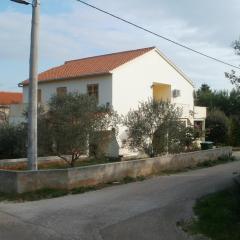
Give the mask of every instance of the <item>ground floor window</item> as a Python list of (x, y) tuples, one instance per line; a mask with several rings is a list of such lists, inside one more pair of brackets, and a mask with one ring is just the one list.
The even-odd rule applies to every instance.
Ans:
[(96, 97), (97, 101), (99, 101), (99, 85), (97, 84), (91, 84), (87, 85), (87, 93), (89, 96), (93, 96)]
[(67, 94), (67, 87), (58, 87), (57, 90), (57, 96), (62, 96)]

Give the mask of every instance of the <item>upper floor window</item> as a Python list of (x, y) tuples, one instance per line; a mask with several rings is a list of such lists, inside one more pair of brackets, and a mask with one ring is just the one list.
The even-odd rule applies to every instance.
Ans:
[(99, 85), (97, 84), (91, 84), (87, 85), (87, 93), (89, 96), (93, 96), (96, 97), (97, 101), (100, 99), (98, 99), (99, 97)]
[(37, 94), (38, 103), (41, 103), (42, 101), (42, 93), (41, 89), (38, 89), (38, 93), (37, 91), (38, 96)]
[(57, 90), (57, 96), (62, 96), (67, 94), (67, 87), (58, 87)]

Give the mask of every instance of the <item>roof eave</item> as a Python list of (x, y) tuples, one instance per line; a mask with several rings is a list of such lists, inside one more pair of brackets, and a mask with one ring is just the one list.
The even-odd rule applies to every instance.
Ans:
[[(112, 75), (112, 73), (110, 72), (105, 72), (101, 73), (87, 74), (85, 74), (85, 75), (69, 77), (59, 78), (55, 78), (43, 80), (38, 81), (38, 84), (46, 83), (59, 82), (57, 81), (72, 80), (79, 79), (88, 77), (101, 76), (108, 75)], [(17, 85), (20, 87), (28, 86), (29, 84), (29, 82), (27, 83), (22, 82)]]
[(130, 63), (141, 57), (150, 52), (156, 50), (154, 49), (158, 49), (155, 47), (149, 47), (149, 50), (134, 58), (128, 61), (127, 61), (119, 66), (112, 69), (112, 70), (109, 72), (113, 74), (114, 72), (115, 71), (116, 71), (121, 68)]
[(185, 79), (194, 87), (195, 87), (194, 84), (190, 78), (179, 68), (168, 58), (157, 48), (155, 48), (155, 51), (169, 64)]

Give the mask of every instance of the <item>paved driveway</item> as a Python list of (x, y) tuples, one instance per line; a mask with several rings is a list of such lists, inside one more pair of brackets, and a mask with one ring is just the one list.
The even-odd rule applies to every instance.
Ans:
[(195, 199), (203, 195), (225, 187), (232, 183), (233, 172), (240, 171), (240, 162), (234, 162), (232, 163), (170, 176), (163, 176), (157, 177), (141, 182), (107, 188), (98, 191), (48, 200), (15, 204), (3, 203), (0, 204), (0, 240), (13, 240), (17, 239), (26, 240), (76, 240), (146, 240), (174, 240), (189, 239), (186, 235), (176, 227), (176, 222), (181, 219), (192, 215), (191, 208)]

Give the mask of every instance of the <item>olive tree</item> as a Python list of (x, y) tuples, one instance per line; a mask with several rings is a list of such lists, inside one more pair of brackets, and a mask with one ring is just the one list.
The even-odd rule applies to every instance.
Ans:
[[(72, 167), (73, 167), (82, 154), (86, 154), (89, 147), (89, 137), (94, 135), (95, 132), (106, 131), (116, 127), (116, 114), (109, 108), (98, 105), (96, 98), (86, 95), (77, 93), (69, 93), (65, 95), (57, 96), (58, 95), (52, 97), (49, 103), (49, 109), (46, 116), (45, 123), (48, 126), (49, 136), (52, 140), (53, 144), (53, 152), (64, 160)], [(71, 158), (66, 157), (66, 155), (71, 155)]]
[(128, 142), (130, 147), (137, 149), (144, 152), (150, 156), (155, 156), (162, 153), (167, 152), (172, 152), (179, 151), (182, 149), (188, 133), (187, 133), (185, 125), (180, 120), (182, 113), (181, 109), (172, 104), (168, 102), (161, 101), (157, 101), (150, 99), (145, 102), (141, 102), (137, 110), (130, 110), (124, 120), (124, 124), (128, 127)]

